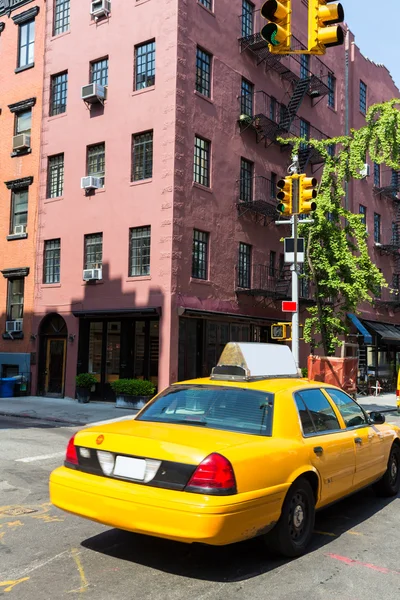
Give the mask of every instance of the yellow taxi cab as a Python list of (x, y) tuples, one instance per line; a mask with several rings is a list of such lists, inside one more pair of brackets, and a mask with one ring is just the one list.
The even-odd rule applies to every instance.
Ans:
[(50, 498), (54, 505), (68, 512), (117, 528), (183, 542), (224, 545), (262, 535), (280, 553), (286, 556), (297, 556), (305, 552), (313, 531), (315, 511), (371, 484), (383, 495), (396, 495), (400, 487), (400, 428), (385, 423), (385, 418), (379, 413), (367, 413), (348, 395), (336, 387), (300, 378), (290, 348), (278, 345), (243, 343), (228, 343), (210, 377), (174, 384), (159, 394), (132, 419), (87, 428), (74, 435), (68, 444), (64, 466), (58, 468), (50, 475)]

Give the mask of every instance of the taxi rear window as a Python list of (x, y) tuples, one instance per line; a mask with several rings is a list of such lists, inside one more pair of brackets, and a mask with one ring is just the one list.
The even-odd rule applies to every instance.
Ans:
[(173, 386), (169, 388), (144, 410), (136, 419), (141, 421), (178, 424), (264, 436), (271, 436), (272, 430), (273, 401), (274, 397), (272, 393), (256, 391), (240, 388), (217, 386), (192, 386)]

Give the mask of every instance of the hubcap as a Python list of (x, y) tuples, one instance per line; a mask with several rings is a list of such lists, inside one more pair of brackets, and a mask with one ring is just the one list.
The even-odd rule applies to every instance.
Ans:
[(296, 528), (300, 528), (304, 519), (304, 512), (302, 506), (298, 505), (295, 509), (294, 512), (293, 521), (294, 525)]
[(390, 469), (391, 484), (395, 484), (397, 477), (398, 472), (398, 468), (396, 456), (392, 456), (391, 464)]
[(292, 498), (289, 514), (289, 530), (292, 540), (298, 543), (301, 543), (304, 536), (307, 535), (307, 521), (309, 512), (308, 507), (308, 501), (306, 496), (299, 490)]

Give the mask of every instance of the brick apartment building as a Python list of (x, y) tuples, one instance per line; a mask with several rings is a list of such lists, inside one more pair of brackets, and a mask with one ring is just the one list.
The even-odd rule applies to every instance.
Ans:
[(34, 292), (37, 222), (38, 214), (40, 147), (42, 116), (42, 105), (45, 19), (46, 3), (42, 0), (0, 0), (0, 51), (1, 59), (0, 82), (0, 269), (0, 377), (22, 373), (29, 379), (32, 353), (34, 346), (31, 339)]
[[(275, 138), (288, 132), (321, 139), (342, 134), (361, 125), (369, 105), (400, 95), (386, 68), (364, 58), (348, 31), (346, 45), (330, 49), (324, 57), (273, 57), (259, 35), (261, 2), (239, 0), (165, 0), (162, 12), (153, 0), (70, 1), (49, 0), (36, 19), (46, 11), (43, 110), (33, 325), (28, 348), (37, 361), (32, 368), (32, 392), (41, 394), (74, 396), (76, 372), (91, 372), (97, 376), (96, 399), (112, 398), (110, 383), (121, 376), (151, 378), (161, 389), (173, 380), (208, 374), (228, 340), (270, 342), (270, 324), (282, 320), (281, 301), (290, 294), (288, 270), (284, 263), (281, 237), (291, 234), (276, 226), (276, 183), (290, 165), (290, 147), (280, 147)], [(364, 180), (350, 183), (346, 200), (352, 211), (365, 213), (371, 255), (393, 288), (399, 287), (397, 229), (398, 174), (369, 163)], [(366, 364), (394, 370), (400, 341), (397, 294), (384, 292), (373, 308), (366, 306), (360, 319), (352, 318)], [(306, 42), (307, 10), (303, 2), (296, 4), (294, 37), (299, 46)], [(322, 157), (308, 149), (300, 154), (303, 169), (320, 177)], [(305, 281), (301, 287), (301, 320), (312, 297), (312, 291)], [(303, 343), (301, 351), (303, 365), (310, 348)], [(4, 118), (6, 101), (0, 91)]]

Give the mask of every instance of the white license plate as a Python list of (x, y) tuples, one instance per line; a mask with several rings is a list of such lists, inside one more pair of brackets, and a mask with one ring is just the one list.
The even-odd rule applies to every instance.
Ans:
[(145, 473), (146, 467), (146, 462), (145, 460), (126, 457), (121, 456), (117, 456), (114, 469), (113, 474), (117, 476), (124, 477), (137, 480), (144, 480)]

